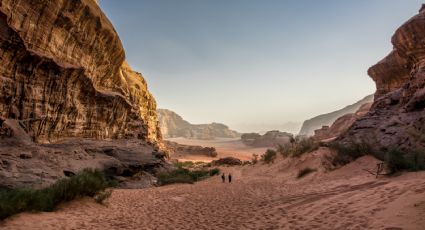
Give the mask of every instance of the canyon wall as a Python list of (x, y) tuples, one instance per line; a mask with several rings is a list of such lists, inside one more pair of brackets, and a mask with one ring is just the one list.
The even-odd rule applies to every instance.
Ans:
[(323, 126), (329, 126), (338, 119), (338, 118), (347, 114), (355, 113), (363, 104), (372, 102), (373, 100), (373, 95), (369, 95), (357, 102), (351, 105), (349, 105), (339, 110), (335, 111), (325, 114), (320, 115), (304, 121), (300, 131), (298, 135), (305, 135), (309, 136), (314, 135), (314, 131), (321, 128)]
[(374, 102), (369, 112), (363, 117), (356, 121), (348, 131), (340, 137), (338, 141), (342, 143), (359, 142), (365, 142), (382, 151), (396, 148), (407, 153), (412, 152), (425, 152), (425, 35), (425, 7), (423, 6), (418, 14), (409, 20), (397, 29), (391, 40), (393, 45), (393, 50), (382, 60), (368, 70), (368, 74), (375, 81), (377, 90), (376, 90)]
[(181, 116), (172, 111), (165, 109), (158, 109), (159, 123), (160, 123), (161, 131), (165, 139), (166, 138), (172, 138), (181, 137), (195, 139), (203, 139), (205, 140), (219, 138), (233, 138), (241, 136), (239, 133), (233, 130), (229, 129), (229, 127), (223, 124), (218, 123), (204, 124), (192, 124), (183, 119)]
[(125, 62), (125, 53), (119, 38), (112, 25), (94, 1), (90, 0), (30, 0), (2, 0), (0, 8), (0, 116), (4, 119), (18, 119), (25, 129), (36, 142), (47, 143), (70, 137), (105, 139), (138, 138), (153, 143), (158, 143), (161, 138), (156, 116), (156, 102), (147, 89), (147, 85), (141, 74), (134, 72)]
[(164, 160), (166, 153), (162, 152), (163, 145), (156, 112), (156, 102), (148, 90), (146, 82), (141, 74), (133, 71), (125, 61), (125, 53), (119, 37), (111, 24), (94, 0), (0, 0), (0, 187), (44, 187), (68, 175), (70, 171), (75, 173), (85, 168), (96, 168), (102, 170), (109, 176), (131, 187), (144, 187), (150, 185), (142, 181), (133, 181), (133, 175), (154, 174), (159, 170), (168, 166)]

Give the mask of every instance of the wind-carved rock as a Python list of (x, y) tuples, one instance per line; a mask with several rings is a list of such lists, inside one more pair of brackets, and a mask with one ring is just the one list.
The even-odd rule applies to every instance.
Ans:
[(368, 70), (368, 73), (375, 82), (377, 88), (374, 101), (369, 113), (355, 122), (351, 128), (337, 140), (342, 143), (357, 142), (365, 142), (377, 149), (382, 150), (397, 148), (406, 152), (425, 152), (425, 35), (425, 13), (423, 6), (418, 14), (402, 25), (395, 33), (392, 38), (393, 49), (389, 55)]
[[(35, 175), (49, 175), (50, 181), (60, 178), (64, 167), (72, 167), (68, 171), (74, 171), (86, 166), (123, 171), (129, 168), (143, 168), (147, 165), (160, 165), (159, 154), (155, 154), (162, 145), (162, 140), (156, 113), (156, 102), (148, 90), (146, 82), (141, 74), (132, 70), (125, 61), (125, 53), (120, 40), (112, 25), (100, 9), (96, 1), (90, 0), (1, 0), (0, 6), (0, 157), (3, 162), (0, 166), (0, 186), (33, 185)], [(112, 149), (121, 156), (125, 154), (131, 155), (132, 163), (124, 162), (118, 156), (105, 154), (105, 149)], [(31, 152), (33, 158), (18, 160), (21, 149)]]
[(109, 138), (129, 138), (136, 137), (153, 143), (160, 140), (156, 116), (156, 102), (147, 89), (146, 83), (141, 75), (133, 72), (124, 61), (125, 55), (119, 38), (111, 24), (95, 3), (88, 0), (62, 1), (13, 1), (3, 0), (0, 10), (0, 55), (2, 64), (0, 68), (0, 115), (5, 118), (21, 120), (37, 142), (49, 142), (69, 137), (78, 137), (102, 139)]

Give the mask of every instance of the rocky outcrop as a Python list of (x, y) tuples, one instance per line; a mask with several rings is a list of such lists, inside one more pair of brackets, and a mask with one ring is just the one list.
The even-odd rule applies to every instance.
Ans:
[(320, 129), (315, 130), (314, 133), (314, 139), (320, 141), (332, 139), (337, 137), (349, 129), (356, 120), (364, 116), (369, 110), (372, 104), (373, 103), (367, 103), (363, 105), (354, 113), (351, 113), (344, 115), (336, 120), (331, 126), (324, 126)]
[(364, 142), (369, 143), (374, 149), (385, 150), (395, 148), (402, 150), (407, 153), (416, 152), (425, 152), (425, 51), (425, 7), (422, 7), (419, 14), (410, 19), (397, 30), (392, 38), (393, 49), (389, 55), (368, 70), (368, 74), (375, 81), (377, 89), (375, 95), (375, 99), (369, 113), (354, 123), (352, 127), (343, 135), (337, 140), (342, 143), (355, 142)]
[(257, 133), (251, 133), (243, 134), (241, 137), (242, 142), (246, 145), (254, 147), (275, 147), (278, 145), (285, 145), (289, 143), (294, 139), (292, 134), (284, 132), (276, 131), (269, 131), (262, 135), (261, 135)]
[(218, 154), (215, 148), (213, 147), (206, 147), (189, 145), (185, 145), (174, 142), (168, 141), (164, 141), (165, 146), (169, 152), (173, 155), (181, 156), (184, 155), (201, 155), (211, 157), (216, 157)]
[[(148, 90), (142, 75), (132, 70), (125, 62), (125, 53), (119, 38), (112, 25), (94, 0), (74, 0), (70, 1), (58, 0), (1, 0), (0, 5), (0, 115), (1, 119), (0, 130), (0, 160), (7, 162), (0, 165), (2, 182), (12, 175), (17, 181), (31, 174), (31, 165), (45, 171), (50, 171), (52, 178), (61, 177), (60, 170), (51, 170), (54, 164), (46, 164), (43, 160), (54, 156), (46, 156), (55, 152), (63, 152), (64, 163), (72, 154), (71, 148), (66, 148), (58, 143), (82, 143), (87, 140), (95, 141), (91, 145), (97, 146), (96, 139), (102, 149), (94, 155), (106, 154), (102, 148), (109, 146), (116, 152), (123, 150), (133, 157), (151, 159), (153, 153), (161, 147), (161, 136), (156, 114), (156, 102)], [(34, 149), (33, 159), (37, 164), (28, 164), (21, 161), (18, 154), (7, 155), (11, 152), (28, 151), (24, 149)], [(128, 165), (128, 161), (118, 156), (123, 154), (113, 154), (108, 158), (113, 158), (126, 168), (141, 168), (132, 164)], [(85, 150), (77, 151), (82, 156), (82, 162), (91, 155)], [(62, 148), (66, 149), (50, 151), (49, 148)], [(135, 152), (127, 146), (132, 146), (139, 149)], [(30, 180), (25, 180), (25, 185), (31, 185)], [(106, 166), (96, 162), (95, 167)], [(56, 164), (57, 167), (65, 167), (65, 164)], [(142, 148), (138, 145), (150, 147)]]
[(323, 126), (329, 126), (334, 122), (340, 117), (346, 115), (346, 114), (355, 113), (363, 104), (370, 103), (373, 101), (373, 95), (368, 95), (370, 96), (367, 96), (361, 100), (351, 105), (345, 107), (339, 110), (329, 113), (320, 115), (312, 118), (305, 121), (304, 122), (299, 133), (299, 135), (305, 135), (309, 136), (314, 135), (314, 130), (320, 129)]
[(203, 139), (226, 138), (233, 138), (238, 137), (241, 135), (237, 132), (229, 129), (226, 125), (218, 123), (204, 124), (191, 124), (183, 119), (183, 118), (174, 112), (166, 109), (158, 109), (159, 122), (161, 127), (161, 131), (165, 139), (166, 138), (170, 138), (181, 137), (195, 139)]
[(94, 2), (89, 0), (63, 1), (45, 1), (41, 0), (29, 1), (15, 1), (3, 0), (0, 9), (0, 56), (2, 65), (0, 67), (0, 115), (5, 118), (21, 120), (35, 141), (46, 143), (69, 137), (77, 137), (103, 139), (110, 138), (130, 138), (134, 137), (151, 142), (158, 142), (160, 135), (157, 131), (155, 113), (156, 105), (154, 99), (147, 90), (146, 83), (140, 74), (134, 72), (124, 63), (125, 55), (121, 43), (112, 25)]

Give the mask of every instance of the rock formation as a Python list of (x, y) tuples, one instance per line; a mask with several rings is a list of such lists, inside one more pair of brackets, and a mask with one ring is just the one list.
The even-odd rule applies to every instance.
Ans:
[(216, 157), (218, 154), (215, 148), (213, 147), (206, 147), (189, 145), (185, 145), (174, 142), (168, 141), (164, 141), (164, 143), (168, 151), (174, 155), (201, 155), (211, 157)]
[[(147, 89), (147, 85), (141, 74), (133, 71), (125, 62), (125, 53), (119, 38), (112, 25), (94, 0), (74, 0), (70, 1), (58, 0), (1, 0), (0, 5), (0, 139), (0, 157), (4, 162), (0, 165), (2, 181), (11, 173), (17, 177), (30, 176), (32, 172), (27, 167), (32, 167), (20, 161), (13, 154), (28, 145), (35, 157), (52, 158), (51, 147), (62, 153), (57, 143), (81, 143), (74, 139), (91, 139), (90, 145), (96, 146), (105, 144), (112, 147), (116, 145), (131, 146), (121, 140), (132, 140), (133, 144), (148, 146), (135, 151), (139, 154), (151, 154), (161, 146), (161, 138), (156, 113), (156, 102)], [(37, 159), (40, 169), (51, 170), (51, 178), (59, 178), (60, 163), (55, 166), (59, 167), (54, 170), (41, 159)], [(103, 147), (95, 153), (88, 151), (84, 148), (75, 151), (84, 159), (105, 153)], [(68, 145), (66, 155), (58, 154), (65, 158), (72, 152)], [(115, 154), (109, 156), (122, 163)], [(125, 147), (128, 154), (135, 152)], [(24, 182), (31, 185), (31, 179)], [(40, 145), (49, 143), (53, 146)], [(121, 152), (116, 149), (111, 152)]]
[(373, 95), (368, 95), (370, 96), (367, 96), (361, 100), (351, 105), (345, 107), (339, 110), (329, 113), (320, 115), (312, 118), (305, 121), (304, 122), (299, 133), (299, 135), (305, 135), (309, 136), (314, 135), (314, 130), (319, 129), (323, 126), (329, 126), (337, 119), (342, 116), (347, 114), (354, 113), (364, 104), (369, 103), (373, 101)]
[(340, 135), (349, 129), (354, 122), (358, 119), (364, 116), (369, 110), (372, 104), (373, 103), (367, 103), (363, 105), (354, 113), (350, 113), (338, 118), (331, 126), (322, 126), (322, 128), (314, 131), (314, 139), (320, 141), (327, 140), (338, 137)]
[(419, 13), (398, 28), (392, 38), (393, 50), (382, 60), (368, 70), (368, 74), (375, 81), (377, 89), (375, 95), (375, 99), (369, 113), (354, 123), (352, 127), (343, 135), (339, 139), (340, 143), (355, 142), (364, 142), (369, 143), (372, 147), (383, 151), (394, 148), (408, 152), (425, 152), (425, 48), (425, 6), (424, 4)]
[(269, 131), (262, 135), (261, 135), (257, 133), (251, 133), (243, 134), (241, 137), (242, 142), (246, 145), (254, 147), (275, 147), (278, 145), (284, 145), (290, 143), (291, 139), (293, 139), (293, 135), (289, 133), (277, 131)]
[(196, 139), (203, 139), (226, 138), (233, 138), (238, 137), (241, 135), (235, 131), (229, 129), (226, 125), (218, 123), (204, 124), (191, 124), (183, 119), (183, 118), (174, 112), (166, 109), (158, 109), (158, 115), (162, 133), (165, 138), (169, 138), (182, 137)]

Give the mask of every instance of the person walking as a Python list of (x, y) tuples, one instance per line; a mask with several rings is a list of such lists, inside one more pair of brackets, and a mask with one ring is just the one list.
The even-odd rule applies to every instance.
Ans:
[(232, 176), (229, 172), (228, 179), (228, 180), (230, 184), (232, 180)]
[(225, 174), (223, 173), (221, 177), (222, 178), (222, 182), (225, 183)]

